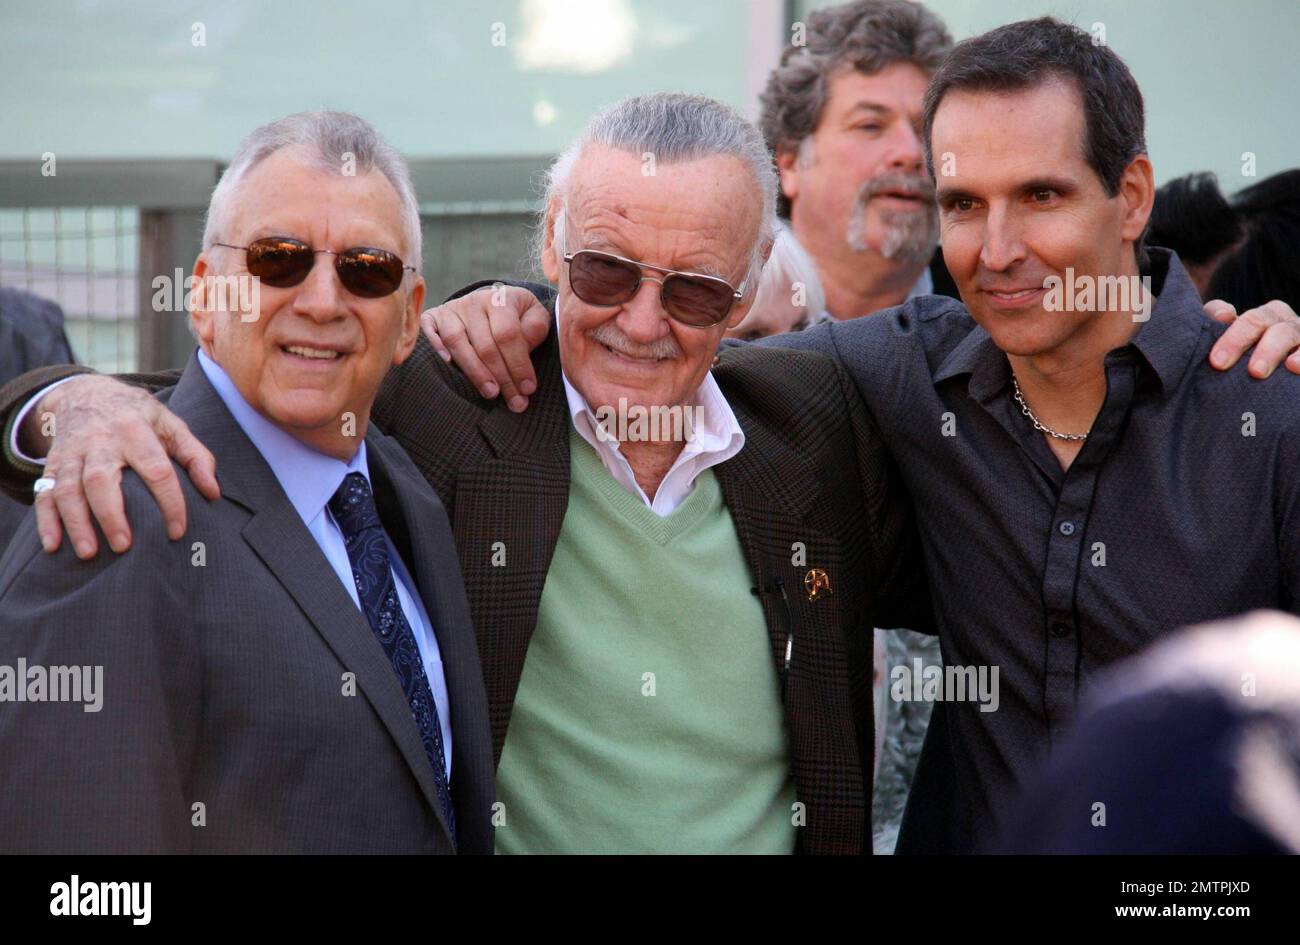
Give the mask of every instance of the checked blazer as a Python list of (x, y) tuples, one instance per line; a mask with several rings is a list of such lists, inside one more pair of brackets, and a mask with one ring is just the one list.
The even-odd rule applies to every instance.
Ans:
[[(785, 704), (792, 771), (805, 818), (798, 849), (807, 853), (871, 853), (871, 768), (874, 744), (872, 692), (873, 626), (931, 627), (933, 620), (911, 505), (854, 386), (833, 359), (817, 353), (748, 346), (722, 349), (713, 373), (747, 438), (738, 455), (713, 468), (733, 520), (766, 619), (772, 659), (779, 672), (793, 636)], [(372, 421), (404, 448), (442, 500), (452, 524), (484, 672), (495, 758), (500, 757), (550, 563), (563, 525), (569, 492), (569, 418), (554, 331), (533, 354), (539, 386), (524, 414), (511, 413), (500, 400), (485, 401), (468, 381), (440, 358), (422, 336), (409, 360), (389, 374), (375, 404)], [(47, 371), (0, 390), (0, 410), (7, 418), (41, 385), (64, 375)], [(15, 496), (25, 495), (31, 481), (9, 464), (0, 474)], [(152, 387), (175, 382), (169, 374), (123, 377)], [(808, 587), (819, 582), (823, 571), (831, 587), (810, 600)], [(552, 290), (528, 285), (549, 304)]]

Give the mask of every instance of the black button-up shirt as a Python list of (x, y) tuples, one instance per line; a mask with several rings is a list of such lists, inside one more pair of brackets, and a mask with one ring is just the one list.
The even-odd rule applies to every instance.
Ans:
[(1088, 438), (1067, 472), (1012, 398), (1010, 363), (957, 301), (926, 296), (871, 316), (761, 342), (822, 351), (837, 356), (855, 379), (916, 503), (945, 665), (998, 669), (998, 709), (983, 712), (975, 701), (940, 702), (935, 707), (899, 843), (899, 853), (974, 849), (991, 837), (999, 814), (1014, 816), (1015, 785), (1061, 736), (1088, 680), (1097, 670), (1181, 626), (1265, 606), (1296, 611), (1300, 603), (1300, 378), (1281, 370), (1264, 382), (1249, 378), (1244, 361), (1225, 373), (1210, 367), (1207, 353), (1224, 328), (1208, 319), (1186, 271), (1170, 252), (1153, 249), (1151, 275), (1157, 302), (1130, 342), (1105, 356), (1107, 394)]

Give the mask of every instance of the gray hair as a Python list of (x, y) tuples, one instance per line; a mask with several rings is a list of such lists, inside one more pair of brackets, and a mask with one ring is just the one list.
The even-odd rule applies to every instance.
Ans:
[(554, 198), (566, 196), (570, 175), (583, 151), (592, 144), (639, 155), (652, 154), (658, 164), (683, 163), (719, 155), (733, 156), (743, 162), (752, 174), (762, 199), (759, 235), (751, 250), (747, 282), (751, 283), (762, 267), (762, 254), (774, 238), (777, 178), (772, 158), (758, 129), (726, 104), (704, 96), (682, 93), (655, 93), (626, 99), (600, 111), (549, 168), (544, 180), (544, 196), (535, 255), (539, 260), (545, 237), (546, 214)]
[(377, 169), (390, 181), (399, 198), (404, 243), (403, 261), (419, 271), (422, 267), (422, 237), (418, 204), (407, 161), (367, 121), (353, 114), (334, 111), (315, 111), (293, 114), (257, 128), (243, 140), (210, 197), (203, 237), (203, 247), (205, 251), (221, 238), (221, 231), (227, 222), (230, 198), (244, 177), (261, 162), (280, 150), (292, 148), (301, 151), (310, 162), (324, 170), (338, 172), (349, 165), (360, 175)]
[[(952, 46), (952, 38), (941, 19), (921, 4), (910, 0), (863, 0), (813, 11), (807, 18), (805, 44), (787, 46), (761, 97), (761, 127), (770, 149), (777, 155), (796, 151), (818, 125), (827, 96), (828, 80), (834, 72), (849, 68), (870, 76), (895, 62), (911, 62), (931, 75), (940, 66)], [(789, 212), (787, 199), (782, 194), (779, 209), (784, 216)]]
[(796, 286), (802, 286), (805, 301), (802, 321), (806, 322), (822, 313), (826, 307), (825, 295), (815, 264), (807, 252), (799, 243), (787, 226), (783, 224), (778, 227), (771, 252), (758, 283), (754, 309), (758, 311), (763, 305), (782, 304), (792, 305), (789, 301)]

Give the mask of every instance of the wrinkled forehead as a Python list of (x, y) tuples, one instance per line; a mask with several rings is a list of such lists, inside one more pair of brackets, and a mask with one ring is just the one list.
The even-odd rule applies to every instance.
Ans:
[(725, 155), (667, 164), (655, 162), (652, 156), (608, 149), (590, 149), (575, 166), (565, 202), (567, 238), (572, 250), (579, 239), (590, 244), (600, 243), (632, 253), (651, 248), (666, 248), (678, 255), (704, 255), (726, 265), (747, 257), (758, 236), (763, 201), (753, 174), (740, 159)]
[(386, 176), (376, 168), (363, 171), (342, 166), (335, 168), (294, 149), (283, 149), (268, 156), (245, 172), (230, 196), (230, 221), (240, 238), (253, 239), (263, 235), (284, 235), (307, 239), (340, 239), (354, 243), (358, 240), (396, 251), (407, 251), (403, 240), (401, 199)]

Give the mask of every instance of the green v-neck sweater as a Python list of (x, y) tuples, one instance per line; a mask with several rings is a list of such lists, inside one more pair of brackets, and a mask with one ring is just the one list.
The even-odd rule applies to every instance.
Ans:
[(778, 682), (765, 623), (733, 524), (712, 470), (699, 475), (689, 496), (672, 514), (661, 518), (608, 474), (593, 448), (571, 429), (571, 484), (567, 511), (541, 599), (537, 626), (530, 642), (497, 774), (498, 813), (495, 843), (499, 852), (790, 853), (795, 845), (795, 797)]

